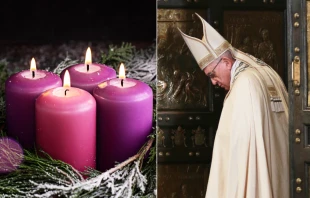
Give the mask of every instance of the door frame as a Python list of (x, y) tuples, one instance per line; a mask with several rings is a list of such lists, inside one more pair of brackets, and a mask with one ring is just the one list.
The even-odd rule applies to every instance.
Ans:
[[(288, 79), (289, 110), (289, 121), (290, 167), (290, 197), (295, 198), (303, 198), (309, 196), (307, 185), (308, 187), (309, 185), (307, 181), (308, 177), (306, 175), (307, 172), (305, 162), (310, 162), (310, 150), (308, 146), (306, 146), (306, 140), (308, 128), (307, 125), (310, 124), (310, 109), (307, 104), (307, 97), (308, 88), (307, 84), (308, 80), (307, 61), (307, 0), (288, 0), (287, 3), (287, 45)], [(299, 69), (300, 83), (294, 83), (298, 74)]]

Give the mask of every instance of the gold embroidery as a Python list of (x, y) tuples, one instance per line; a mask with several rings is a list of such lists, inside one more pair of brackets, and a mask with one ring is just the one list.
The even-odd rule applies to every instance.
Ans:
[(228, 49), (229, 49), (230, 45), (226, 40), (225, 42), (224, 42), (216, 49), (215, 50), (216, 55), (218, 56), (222, 54), (222, 53)]
[(272, 85), (272, 87), (270, 86), (268, 87), (268, 91), (269, 93), (271, 98), (274, 98), (279, 97), (276, 90)]
[(282, 112), (284, 111), (284, 107), (283, 106), (282, 101), (275, 88), (276, 87), (270, 86), (268, 86), (268, 91), (270, 95), (271, 106), (271, 110), (275, 112)]
[(211, 62), (211, 61), (215, 59), (214, 55), (213, 54), (209, 54), (207, 55), (198, 62), (200, 63), (198, 63), (200, 68), (203, 69), (206, 65), (207, 64)]
[(240, 62), (240, 63), (236, 70), (234, 74), (232, 83), (234, 83), (234, 82), (237, 78), (239, 74), (240, 73), (245, 70), (245, 69), (249, 67), (250, 66), (242, 62)]
[(207, 64), (214, 60), (215, 59), (225, 51), (230, 48), (230, 44), (226, 41), (224, 42), (216, 49), (214, 51), (217, 56), (215, 56), (212, 54), (211, 53), (206, 56), (199, 61), (199, 65), (202, 70), (206, 65)]

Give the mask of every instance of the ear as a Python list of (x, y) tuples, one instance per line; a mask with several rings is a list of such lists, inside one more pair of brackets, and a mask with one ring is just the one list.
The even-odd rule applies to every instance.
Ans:
[(233, 65), (233, 61), (230, 59), (226, 57), (223, 57), (222, 60), (228, 70), (231, 70)]

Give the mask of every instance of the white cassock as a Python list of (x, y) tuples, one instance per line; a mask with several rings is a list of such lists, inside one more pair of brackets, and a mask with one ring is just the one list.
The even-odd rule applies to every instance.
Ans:
[[(288, 99), (287, 92), (280, 78), (275, 71), (266, 66), (250, 66), (243, 63), (239, 65), (234, 72), (230, 90), (227, 94), (224, 103), (218, 128), (215, 139), (211, 166), (206, 195), (206, 198), (289, 198), (289, 145), (288, 122)], [(281, 99), (281, 102), (271, 101), (271, 98)]]

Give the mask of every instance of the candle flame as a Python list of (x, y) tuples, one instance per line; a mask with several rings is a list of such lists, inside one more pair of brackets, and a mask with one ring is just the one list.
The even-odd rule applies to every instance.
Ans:
[(31, 62), (30, 71), (35, 71), (36, 69), (36, 63), (34, 58), (32, 58)]
[(63, 86), (64, 87), (70, 87), (71, 85), (70, 80), (70, 76), (68, 71), (67, 69), (64, 75)]
[(126, 78), (125, 74), (125, 70), (124, 65), (122, 62), (119, 69), (119, 78), (121, 79), (125, 79)]
[(87, 65), (88, 64), (89, 66), (92, 62), (91, 52), (90, 47), (88, 47), (86, 52), (85, 61), (85, 65)]

